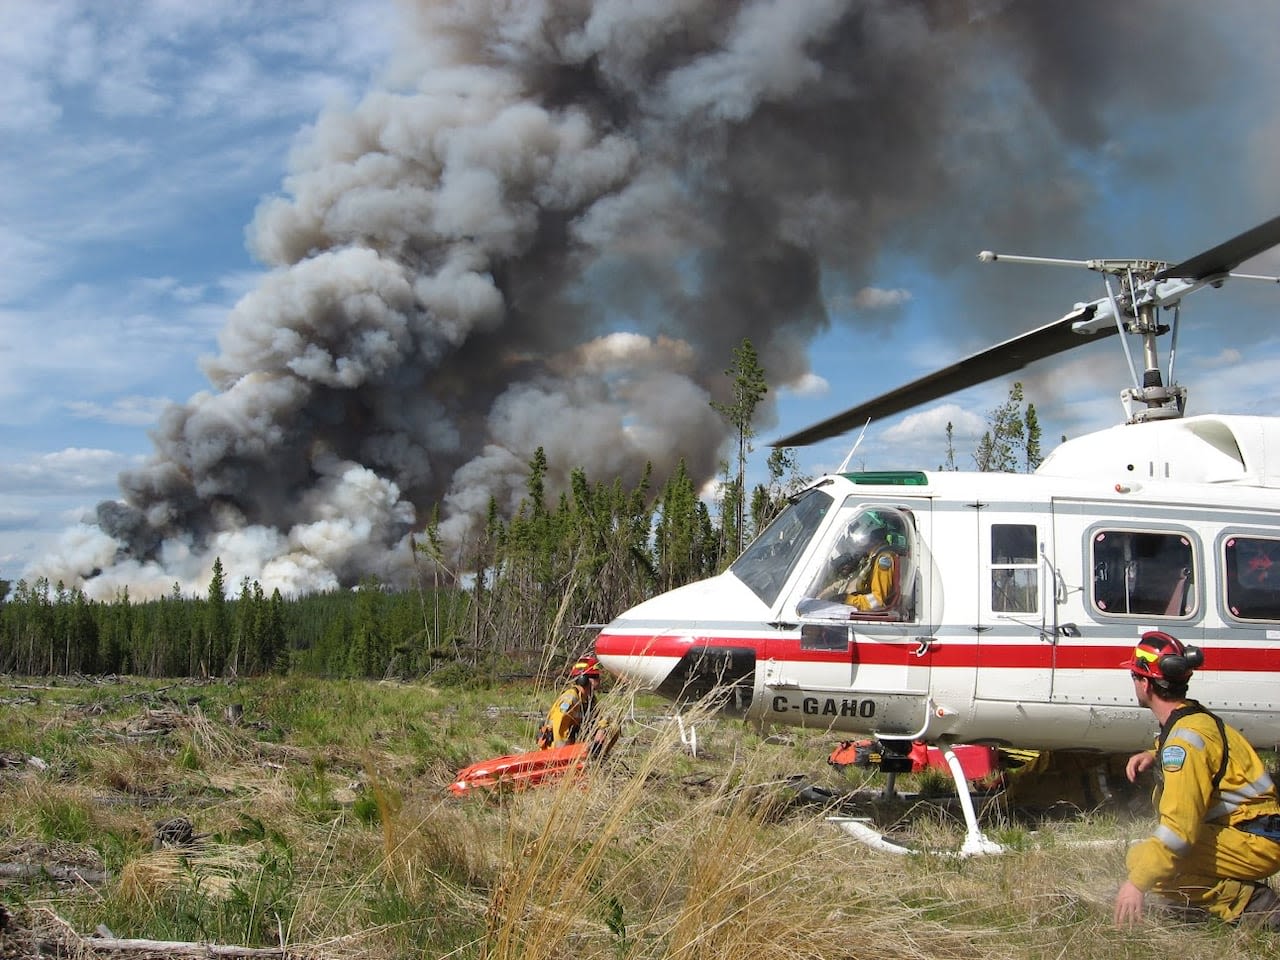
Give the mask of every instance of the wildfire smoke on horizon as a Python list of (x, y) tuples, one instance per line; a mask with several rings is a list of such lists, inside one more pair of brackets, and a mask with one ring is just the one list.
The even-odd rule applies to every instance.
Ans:
[[(1189, 8), (1146, 22), (1151, 5), (1003, 3), (986, 0), (712, 0), (508, 2), (405, 2), (402, 46), (381, 88), (350, 108), (325, 112), (295, 153), (281, 194), (262, 203), (249, 230), (252, 250), (271, 271), (233, 310), (204, 369), (211, 388), (167, 409), (154, 433), (155, 452), (144, 466), (121, 476), (121, 499), (102, 503), (38, 572), (108, 596), (127, 584), (135, 597), (206, 582), (214, 556), (228, 571), (292, 593), (350, 585), (368, 574), (399, 584), (411, 568), (410, 534), (439, 503), (446, 542), (465, 545), (493, 499), (507, 511), (519, 502), (534, 449), (546, 449), (552, 491), (578, 466), (594, 479), (638, 480), (647, 462), (660, 480), (683, 458), (696, 479), (712, 477), (730, 430), (708, 403), (726, 397), (725, 368), (735, 345), (750, 337), (774, 387), (798, 382), (809, 372), (806, 346), (828, 327), (831, 294), (869, 285), (888, 239), (921, 230), (923, 257), (977, 217), (1009, 217), (1059, 230), (1092, 200), (1062, 148), (1099, 150), (1107, 137), (1105, 115), (1187, 86), (1187, 20), (1207, 15)], [(1083, 80), (1062, 51), (1138, 27), (1169, 62), (1105, 60)]]

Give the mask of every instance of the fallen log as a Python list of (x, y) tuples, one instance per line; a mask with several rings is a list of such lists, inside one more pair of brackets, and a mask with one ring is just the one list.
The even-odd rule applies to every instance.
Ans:
[(164, 956), (176, 956), (210, 958), (273, 958), (277, 960), (287, 960), (291, 956), (300, 956), (288, 948), (276, 947), (258, 948), (234, 945), (181, 941), (167, 941), (133, 938), (80, 937), (77, 945), (96, 954), (102, 952), (150, 953)]
[(48, 878), (58, 881), (82, 882), (92, 885), (105, 883), (109, 877), (106, 872), (86, 867), (62, 864), (19, 862), (21, 863), (0, 863), (0, 879), (16, 879), (23, 880)]
[[(354, 956), (353, 950), (367, 934), (349, 934), (310, 944), (283, 945), (284, 934), (281, 930), (281, 946), (255, 947), (208, 942), (174, 941), (118, 937), (104, 924), (99, 924), (92, 935), (82, 936), (65, 919), (46, 907), (10, 912), (0, 903), (0, 957), (76, 957), (85, 960), (116, 955), (134, 956), (139, 960), (167, 960), (172, 957), (218, 958), (222, 960), (324, 960), (336, 955)], [(16, 943), (27, 951), (19, 954), (4, 951)]]

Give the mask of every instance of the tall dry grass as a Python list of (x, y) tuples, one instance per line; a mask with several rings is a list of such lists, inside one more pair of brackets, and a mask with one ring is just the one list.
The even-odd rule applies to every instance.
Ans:
[[(962, 859), (939, 852), (897, 858), (861, 846), (825, 819), (833, 811), (798, 798), (792, 775), (801, 772), (833, 788), (842, 784), (822, 762), (833, 738), (809, 730), (763, 739), (742, 726), (693, 707), (683, 719), (699, 731), (700, 754), (690, 757), (668, 706), (621, 688), (602, 701), (624, 726), (614, 755), (582, 776), (524, 792), (497, 791), (459, 801), (444, 789), (462, 757), (472, 760), (530, 745), (546, 692), (515, 688), (481, 695), (402, 685), (266, 681), (201, 692), (208, 702), (144, 745), (119, 733), (139, 708), (127, 695), (88, 725), (68, 692), (0, 718), (0, 728), (21, 728), (25, 749), (58, 757), (46, 771), (20, 765), (0, 769), (0, 858), (51, 856), (107, 865), (112, 877), (100, 887), (35, 882), (0, 890), (8, 905), (55, 915), (82, 932), (103, 923), (119, 936), (288, 945), (292, 956), (372, 960), (450, 957), (483, 960), (717, 958), (850, 960), (990, 957), (1005, 960), (1266, 957), (1280, 949), (1277, 938), (1223, 927), (1151, 923), (1123, 932), (1110, 925), (1111, 898), (1122, 876), (1125, 841), (1150, 829), (1152, 821), (1093, 814), (1031, 828), (998, 803), (984, 807), (985, 827), (1015, 849), (1003, 857)], [(926, 849), (956, 850), (964, 832), (955, 815), (937, 806), (876, 806), (871, 812)], [(191, 847), (151, 849), (155, 821), (177, 815), (189, 816), (203, 838)], [(218, 698), (246, 703), (243, 724), (221, 725)]]

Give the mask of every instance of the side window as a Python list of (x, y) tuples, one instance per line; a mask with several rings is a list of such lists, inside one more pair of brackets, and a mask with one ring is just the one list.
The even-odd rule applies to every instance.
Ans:
[(848, 626), (838, 626), (826, 624), (803, 624), (801, 633), (800, 650), (829, 651), (844, 652), (849, 649), (850, 636)]
[(825, 557), (797, 606), (798, 615), (826, 619), (855, 619), (909, 621), (916, 617), (916, 577), (913, 523), (908, 510), (884, 506), (864, 506), (839, 524)]
[(1189, 537), (1179, 533), (1103, 530), (1093, 534), (1091, 546), (1092, 581), (1091, 602), (1098, 612), (1113, 615), (1184, 617), (1194, 614), (1196, 601), (1194, 586), (1195, 561), (1193, 547)]
[(1226, 605), (1232, 616), (1244, 620), (1280, 620), (1280, 540), (1257, 537), (1235, 536), (1225, 539), (1223, 546), (1223, 562)]
[(993, 524), (991, 530), (991, 607), (994, 612), (1034, 613), (1038, 611), (1039, 592), (1038, 587), (1039, 565), (1037, 555), (1037, 527), (1033, 524)]

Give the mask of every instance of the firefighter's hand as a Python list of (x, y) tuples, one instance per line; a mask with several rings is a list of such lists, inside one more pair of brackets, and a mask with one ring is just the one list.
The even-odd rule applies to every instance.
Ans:
[(1114, 914), (1114, 922), (1117, 927), (1131, 927), (1140, 921), (1143, 916), (1145, 901), (1145, 896), (1143, 891), (1131, 882), (1126, 881), (1122, 886), (1116, 896)]
[(1136, 781), (1139, 775), (1152, 768), (1155, 762), (1155, 754), (1151, 751), (1144, 751), (1135, 754), (1130, 757), (1126, 765), (1126, 776), (1131, 783)]

